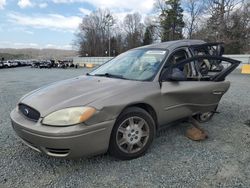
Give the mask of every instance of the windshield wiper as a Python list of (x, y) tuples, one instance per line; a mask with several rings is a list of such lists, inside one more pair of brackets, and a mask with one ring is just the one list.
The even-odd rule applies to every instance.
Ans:
[(118, 75), (107, 73), (103, 73), (105, 74), (95, 74), (91, 76), (101, 76), (105, 77), (114, 78), (125, 79), (122, 75)]

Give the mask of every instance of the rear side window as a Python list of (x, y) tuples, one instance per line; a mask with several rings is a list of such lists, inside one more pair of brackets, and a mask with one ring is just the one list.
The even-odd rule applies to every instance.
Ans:
[(191, 78), (187, 77), (187, 80), (208, 81), (223, 81), (228, 74), (229, 74), (239, 65), (240, 61), (239, 61), (232, 59), (219, 56), (215, 56), (207, 55), (204, 56), (200, 55), (201, 56), (196, 56), (183, 61), (176, 65), (176, 67), (179, 67), (187, 64), (191, 62), (194, 62), (198, 75)]

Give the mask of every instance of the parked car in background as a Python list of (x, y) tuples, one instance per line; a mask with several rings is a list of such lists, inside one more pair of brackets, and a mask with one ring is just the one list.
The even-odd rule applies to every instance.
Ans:
[(0, 68), (4, 68), (4, 66), (3, 62), (0, 62)]
[(52, 63), (49, 61), (42, 61), (43, 62), (40, 62), (39, 66), (40, 70), (42, 68), (51, 68), (52, 67)]
[(26, 62), (26, 66), (32, 66), (33, 62), (32, 60), (27, 60)]
[(13, 66), (10, 61), (4, 61), (4, 63), (3, 63), (5, 68), (9, 68), (13, 67)]
[[(195, 49), (203, 48), (210, 45), (200, 40), (179, 40), (150, 45), (129, 50), (97, 68), (88, 74), (49, 85), (31, 92), (20, 99), (17, 106), (11, 113), (11, 117), (13, 129), (26, 145), (35, 150), (46, 154), (50, 156), (71, 158), (98, 154), (108, 152), (119, 159), (131, 159), (142, 156), (147, 150), (153, 141), (156, 131), (163, 126), (192, 117), (196, 118), (201, 122), (209, 121), (213, 116), (222, 97), (229, 90), (230, 82), (224, 79), (238, 66), (240, 62), (220, 55), (196, 55)], [(214, 72), (209, 70), (205, 72), (202, 64), (215, 62), (224, 66), (222, 71)]]
[(63, 68), (64, 69), (68, 67), (68, 66), (67, 62), (63, 61), (58, 61), (58, 68)]
[(38, 61), (32, 61), (31, 68), (39, 68), (40, 62)]
[(9, 61), (11, 65), (11, 67), (18, 67), (20, 62), (15, 60), (13, 61)]
[(8, 60), (6, 61), (1, 61), (1, 62), (5, 68), (22, 67), (25, 66), (31, 66), (32, 62), (28, 60)]
[(26, 60), (19, 60), (18, 62), (18, 66), (22, 67), (27, 66), (28, 66), (28, 61)]

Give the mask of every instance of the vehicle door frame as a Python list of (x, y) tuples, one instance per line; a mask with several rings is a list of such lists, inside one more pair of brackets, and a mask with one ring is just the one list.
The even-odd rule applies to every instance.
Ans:
[(187, 60), (188, 59), (191, 58), (193, 56), (189, 48), (185, 46), (181, 47), (179, 47), (173, 50), (172, 51), (168, 56), (165, 61), (163, 67), (164, 68), (165, 67), (166, 68), (169, 64), (170, 66), (170, 62), (169, 61), (173, 54), (177, 52), (178, 51), (182, 50), (186, 51), (186, 52), (188, 56)]
[[(169, 60), (172, 56), (177, 50), (183, 48), (179, 48), (173, 51), (168, 57), (161, 71), (159, 78), (161, 89), (162, 104), (161, 109), (159, 121), (161, 125), (162, 124), (177, 120), (179, 117), (182, 118), (195, 115), (195, 114), (203, 112), (212, 111), (216, 108), (221, 98), (226, 91), (229, 87), (230, 83), (223, 80), (225, 77), (237, 67), (240, 62), (232, 59), (219, 56), (194, 56), (179, 62), (175, 64), (170, 64)], [(199, 79), (191, 81), (177, 81), (165, 80), (163, 82), (161, 77), (164, 70), (171, 70), (176, 67), (185, 65), (187, 63), (200, 59), (206, 59), (204, 58), (212, 59), (216, 59), (228, 62), (232, 64), (227, 68), (221, 72), (212, 80), (200, 81)], [(194, 85), (194, 92), (198, 92), (200, 94), (196, 97), (198, 101), (190, 100), (190, 93), (192, 96), (192, 89)], [(165, 99), (170, 100), (181, 101), (175, 104), (173, 102), (169, 102)], [(182, 99), (174, 97), (175, 93), (183, 98)], [(183, 92), (189, 94), (186, 96), (182, 95), (182, 88)], [(197, 86), (192, 84), (197, 83)], [(204, 99), (201, 97), (204, 96)]]
[[(160, 84), (160, 89), (161, 97), (165, 97), (163, 96), (162, 95), (162, 82), (160, 80), (163, 72), (172, 66), (170, 60), (175, 53), (181, 50), (184, 50), (186, 52), (187, 58), (188, 59), (192, 58), (192, 54), (189, 49), (188, 46), (181, 46), (183, 47), (179, 47), (171, 51), (173, 52), (169, 53), (165, 60), (165, 62), (163, 64), (158, 77), (158, 81)], [(163, 124), (172, 122), (178, 119), (174, 118), (170, 120), (168, 118), (166, 119), (165, 120), (166, 116), (164, 114), (165, 107), (163, 105), (159, 111), (158, 110), (159, 114), (159, 124)], [(192, 62), (191, 67), (192, 75), (195, 74), (197, 74), (197, 72), (194, 64)], [(169, 81), (167, 82), (172, 82), (170, 81)], [(175, 83), (174, 83), (172, 84), (177, 84)]]
[[(221, 64), (224, 61), (230, 63), (231, 65), (212, 77), (209, 81), (224, 81), (226, 76), (230, 74), (230, 73), (242, 62), (237, 60), (225, 57), (220, 56), (202, 55), (197, 55), (199, 56), (194, 56), (192, 57), (179, 62), (177, 64), (169, 66), (168, 68), (171, 69), (176, 68), (174, 67), (182, 66), (193, 61), (194, 63), (194, 61), (206, 59), (211, 60), (219, 60)], [(199, 70), (195, 70), (199, 73), (200, 74)], [(199, 81), (201, 80), (196, 80)]]
[[(174, 53), (175, 53), (180, 50), (185, 50), (188, 56), (188, 58), (184, 60), (182, 61), (184, 61), (193, 57), (194, 57), (194, 55), (192, 51), (189, 47), (190, 46), (184, 46), (176, 48), (172, 51), (172, 52), (167, 55), (167, 58), (166, 56), (163, 65), (162, 63), (162, 67), (159, 71), (157, 75), (157, 80), (160, 84), (161, 87), (161, 77), (164, 70), (170, 67), (171, 67), (171, 63), (169, 61)], [(191, 61), (190, 66), (191, 64), (192, 74), (196, 74), (197, 77), (198, 75), (198, 71), (194, 63), (192, 62)]]

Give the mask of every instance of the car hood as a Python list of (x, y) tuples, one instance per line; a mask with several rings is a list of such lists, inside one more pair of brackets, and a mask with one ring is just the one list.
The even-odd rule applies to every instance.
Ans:
[(112, 78), (89, 76), (82, 76), (75, 78), (66, 80), (58, 82), (52, 84), (38, 89), (25, 95), (19, 102), (29, 106), (39, 111), (42, 117), (43, 117), (54, 111), (65, 108), (77, 106), (84, 106), (97, 100), (108, 97), (111, 97), (120, 93), (137, 85), (139, 81), (135, 81), (125, 80)]

